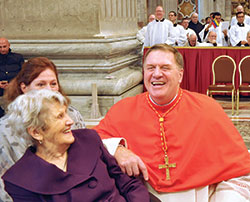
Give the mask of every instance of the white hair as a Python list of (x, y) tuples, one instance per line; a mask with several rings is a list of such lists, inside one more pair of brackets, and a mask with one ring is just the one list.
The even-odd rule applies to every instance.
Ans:
[(67, 101), (64, 96), (57, 92), (45, 89), (41, 90), (32, 90), (28, 92), (17, 97), (13, 102), (9, 104), (8, 109), (8, 123), (10, 126), (13, 134), (25, 140), (27, 146), (35, 143), (34, 139), (28, 134), (27, 129), (31, 127), (38, 129), (42, 129), (46, 127), (46, 121), (41, 117), (44, 117), (44, 112), (50, 112), (46, 110), (47, 103), (52, 103), (57, 102), (62, 105), (68, 105)]

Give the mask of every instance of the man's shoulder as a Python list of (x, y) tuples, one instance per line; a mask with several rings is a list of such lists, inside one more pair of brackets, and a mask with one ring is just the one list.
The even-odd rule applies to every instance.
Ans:
[(120, 112), (125, 113), (131, 111), (130, 109), (135, 109), (138, 105), (142, 106), (145, 101), (144, 99), (146, 98), (145, 95), (145, 93), (142, 93), (131, 97), (127, 97), (122, 99), (116, 103), (110, 108), (109, 113), (110, 111), (115, 112)]
[(187, 90), (183, 90), (185, 98), (187, 99), (191, 99), (197, 101), (193, 103), (198, 103), (209, 104), (213, 105), (217, 103), (215, 100), (208, 96), (207, 95), (195, 92), (192, 92)]
[(23, 55), (22, 54), (10, 51), (8, 54), (9, 55), (21, 58), (23, 58)]

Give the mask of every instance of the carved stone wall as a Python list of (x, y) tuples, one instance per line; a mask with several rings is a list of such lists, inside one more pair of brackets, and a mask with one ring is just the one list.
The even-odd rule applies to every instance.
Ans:
[(192, 14), (192, 13), (197, 12), (198, 12), (198, 1), (196, 0), (178, 0), (178, 20), (182, 20), (181, 19), (186, 17), (190, 18)]
[(24, 55), (25, 59), (38, 56), (45, 56), (49, 58), (57, 65), (61, 84), (67, 95), (71, 98), (72, 104), (83, 114), (84, 118), (90, 118), (92, 101), (91, 96), (91, 89), (92, 83), (97, 83), (98, 97), (100, 110), (103, 116), (111, 106), (119, 100), (127, 96), (131, 96), (142, 92), (142, 78), (141, 67), (135, 66), (141, 58), (137, 51), (139, 51), (139, 44), (135, 36), (137, 29), (137, 17), (136, 6), (137, 2), (133, 0), (36, 0), (0, 0), (0, 35), (10, 39), (12, 51), (18, 52)]
[(244, 7), (245, 13), (248, 15), (250, 15), (250, 0), (232, 0), (231, 5), (232, 5), (231, 7), (231, 11), (232, 15), (235, 15), (236, 13), (236, 7), (240, 4)]

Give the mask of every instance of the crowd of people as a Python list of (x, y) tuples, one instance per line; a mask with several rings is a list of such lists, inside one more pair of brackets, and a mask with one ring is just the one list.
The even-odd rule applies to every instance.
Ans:
[[(163, 18), (165, 14), (162, 6), (158, 6), (155, 11), (155, 19), (150, 18), (148, 25), (139, 30), (137, 35), (137, 39), (142, 43), (144, 47), (150, 47), (157, 44), (165, 43), (172, 46), (188, 46), (192, 47), (199, 46), (250, 46), (250, 40), (249, 38), (250, 34), (250, 17), (244, 13), (244, 9), (242, 5), (238, 5), (236, 9), (236, 16), (232, 17), (231, 24), (227, 23), (223, 24), (224, 23), (220, 12), (212, 12), (209, 17), (206, 17), (204, 24), (198, 21), (198, 13), (192, 13), (191, 18), (183, 18), (180, 23), (177, 23), (177, 13), (174, 11), (170, 11), (168, 14), (168, 19)], [(213, 32), (213, 40), (211, 40), (210, 32)]]
[(28, 201), (32, 202), (45, 201), (75, 201), (148, 202), (170, 201), (175, 202), (248, 202), (250, 198), (250, 155), (241, 136), (220, 105), (210, 97), (180, 88), (184, 72), (182, 56), (174, 46), (250, 46), (249, 19), (242, 10), (242, 6), (238, 6), (235, 19), (231, 21), (231, 29), (222, 30), (220, 13), (213, 12), (204, 25), (199, 22), (197, 13), (193, 13), (190, 20), (186, 18), (182, 19), (181, 24), (177, 24), (177, 14), (174, 10), (168, 13), (169, 20), (165, 19), (163, 7), (157, 6), (154, 15), (149, 15), (149, 24), (141, 29), (136, 36), (144, 47), (150, 47), (144, 57), (143, 70), (146, 92), (122, 100), (113, 105), (106, 115), (94, 129), (86, 129), (80, 112), (70, 105), (70, 101), (61, 88), (55, 63), (45, 57), (30, 58), (25, 63), (21, 54), (11, 53), (10, 44), (6, 38), (0, 38), (1, 74), (0, 88), (2, 92), (2, 111), (7, 112), (0, 120), (0, 201)]

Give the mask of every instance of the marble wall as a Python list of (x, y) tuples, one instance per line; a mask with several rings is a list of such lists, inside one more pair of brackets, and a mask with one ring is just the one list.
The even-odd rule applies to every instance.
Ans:
[(71, 98), (72, 104), (83, 114), (84, 118), (90, 118), (92, 101), (92, 83), (96, 83), (97, 87), (100, 111), (103, 116), (111, 106), (119, 100), (127, 96), (131, 96), (142, 92), (142, 78), (141, 67), (136, 67), (141, 58), (138, 53), (140, 50), (139, 44), (135, 36), (137, 29), (137, 18), (136, 1), (132, 0), (55, 0), (0, 0), (0, 35), (8, 38), (11, 43), (11, 47), (13, 51), (18, 52), (24, 55), (25, 59), (38, 56), (44, 56), (49, 58), (57, 65), (61, 84), (67, 95)]

